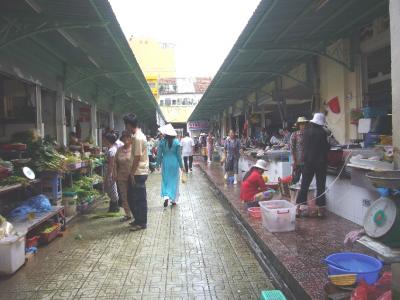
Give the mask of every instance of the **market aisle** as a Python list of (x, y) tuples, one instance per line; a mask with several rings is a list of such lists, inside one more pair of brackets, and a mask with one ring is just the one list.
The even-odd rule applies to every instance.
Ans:
[[(151, 175), (148, 182), (149, 200), (149, 225), (147, 230), (140, 232), (130, 232), (125, 224), (121, 224), (118, 219), (92, 219), (88, 216), (80, 219), (60, 238), (47, 247), (41, 249), (35, 258), (8, 280), (0, 280), (0, 299), (238, 299), (258, 299), (261, 289), (273, 288), (270, 281), (260, 267), (254, 256), (235, 226), (229, 214), (216, 198), (208, 186), (208, 182), (197, 169), (189, 178), (188, 183), (181, 186), (181, 198), (177, 208), (164, 210), (159, 196), (160, 174)], [(81, 235), (83, 239), (77, 239), (77, 235)]]

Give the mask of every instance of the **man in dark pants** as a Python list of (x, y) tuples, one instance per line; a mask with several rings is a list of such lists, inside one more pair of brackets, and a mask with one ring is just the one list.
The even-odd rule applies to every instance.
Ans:
[[(324, 113), (316, 113), (310, 122), (310, 126), (304, 132), (304, 166), (302, 174), (301, 188), (296, 201), (298, 205), (307, 203), (307, 196), (309, 187), (314, 176), (316, 176), (317, 194), (316, 203), (319, 217), (324, 217), (324, 208), (326, 203), (325, 192), (327, 169), (327, 157), (330, 146), (327, 139), (327, 134), (323, 127), (326, 121)], [(299, 205), (298, 207), (298, 213), (299, 211)]]
[(131, 132), (133, 136), (132, 151), (131, 157), (132, 161), (132, 167), (128, 183), (128, 202), (134, 218), (134, 221), (130, 223), (132, 232), (133, 231), (141, 230), (147, 228), (147, 201), (146, 182), (149, 171), (149, 158), (147, 152), (147, 141), (146, 137), (138, 126), (138, 120), (135, 114), (130, 114), (124, 117), (124, 122), (127, 130)]
[(186, 173), (191, 172), (192, 172), (193, 156), (194, 148), (194, 144), (195, 146), (193, 139), (190, 137), (188, 132), (185, 132), (185, 137), (181, 140), (182, 154), (183, 159)]

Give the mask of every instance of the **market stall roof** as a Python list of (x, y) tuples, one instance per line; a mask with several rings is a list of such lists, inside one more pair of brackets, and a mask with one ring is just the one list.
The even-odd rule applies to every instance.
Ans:
[(290, 71), (296, 66), (308, 61), (315, 56), (322, 56), (332, 60), (350, 69), (352, 68), (352, 59), (340, 53), (340, 49), (335, 49), (333, 53), (327, 52), (327, 47), (340, 38), (349, 37), (363, 26), (369, 23), (375, 18), (388, 13), (388, 0), (262, 0), (217, 73), (211, 84), (192, 114), (190, 120), (208, 119), (212, 113), (221, 112), (236, 101), (243, 98), (279, 76), (293, 80), (307, 89), (312, 89), (308, 82), (297, 79)]
[(119, 113), (132, 111), (138, 114), (142, 121), (151, 124), (156, 124), (156, 112), (163, 117), (158, 105), (132, 52), (108, 1), (101, 0), (5, 0), (0, 2), (0, 51), (27, 60), (38, 70), (44, 69), (53, 75), (64, 79), (64, 87), (67, 95), (70, 93), (90, 102), (95, 101), (99, 107)]

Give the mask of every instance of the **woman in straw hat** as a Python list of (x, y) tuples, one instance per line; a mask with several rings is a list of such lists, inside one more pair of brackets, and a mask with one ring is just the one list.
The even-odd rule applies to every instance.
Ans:
[(164, 138), (159, 143), (157, 154), (157, 165), (162, 167), (162, 176), (161, 195), (164, 200), (164, 207), (167, 207), (170, 201), (171, 201), (172, 206), (175, 206), (179, 195), (180, 170), (183, 170), (183, 166), (180, 143), (177, 138), (177, 133), (170, 123), (159, 128), (159, 131), (163, 134)]
[(304, 133), (308, 120), (304, 117), (299, 117), (295, 125), (299, 129), (291, 135), (290, 142), (290, 146), (292, 157), (292, 171), (293, 177), (292, 182), (293, 184), (297, 183), (300, 179), (301, 174), (304, 164)]
[(267, 187), (262, 176), (262, 175), (267, 169), (267, 162), (263, 160), (258, 160), (245, 175), (242, 182), (240, 193), (240, 197), (242, 202), (246, 203), (247, 207), (251, 207), (258, 206), (258, 199), (264, 200), (272, 196), (271, 192), (267, 191)]

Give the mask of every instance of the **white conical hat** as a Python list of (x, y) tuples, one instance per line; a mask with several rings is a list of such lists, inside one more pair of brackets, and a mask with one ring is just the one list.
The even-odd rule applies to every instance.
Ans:
[(163, 126), (162, 126), (158, 129), (162, 134), (170, 136), (177, 136), (177, 133), (171, 124), (167, 124)]

